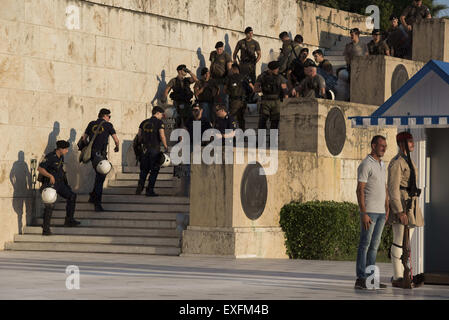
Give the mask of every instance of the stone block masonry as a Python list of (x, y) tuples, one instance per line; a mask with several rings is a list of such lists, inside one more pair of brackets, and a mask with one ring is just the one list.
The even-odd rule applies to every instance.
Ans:
[[(152, 107), (158, 103), (158, 97), (171, 77), (176, 76), (176, 65), (184, 63), (197, 72), (204, 66), (209, 65), (209, 55), (217, 41), (224, 40), (227, 50), (233, 50), (238, 39), (242, 38), (244, 28), (250, 24), (255, 30), (255, 38), (261, 43), (263, 56), (258, 68), (258, 73), (276, 56), (281, 44), (277, 37), (284, 30), (304, 34), (305, 42), (311, 47), (330, 47), (340, 35), (347, 35), (344, 30), (316, 20), (317, 15), (349, 27), (363, 27), (360, 16), (304, 2), (298, 4), (293, 0), (100, 0), (84, 1), (62, 0), (0, 0), (0, 208), (0, 248), (25, 226), (31, 213), (30, 159), (41, 159), (45, 151), (51, 151), (57, 139), (67, 139), (75, 146), (89, 121), (95, 119), (100, 108), (107, 107), (112, 110), (112, 121), (122, 142), (129, 146), (141, 121), (150, 115)], [(77, 161), (78, 151), (73, 146), (66, 158), (71, 186), (78, 192), (87, 192), (91, 188), (93, 171), (90, 165), (79, 165)], [(121, 152), (108, 154), (115, 170), (120, 172), (128, 151), (122, 148)]]

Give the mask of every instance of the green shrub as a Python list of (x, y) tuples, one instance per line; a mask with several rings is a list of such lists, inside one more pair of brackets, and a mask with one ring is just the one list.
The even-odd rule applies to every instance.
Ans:
[[(280, 225), (285, 234), (287, 253), (290, 258), (297, 259), (330, 260), (355, 260), (360, 236), (360, 222), (358, 205), (347, 202), (321, 201), (314, 201), (305, 203), (293, 202), (284, 206), (281, 210), (280, 217)], [(386, 253), (391, 245), (391, 227), (386, 226), (383, 235), (379, 250)]]

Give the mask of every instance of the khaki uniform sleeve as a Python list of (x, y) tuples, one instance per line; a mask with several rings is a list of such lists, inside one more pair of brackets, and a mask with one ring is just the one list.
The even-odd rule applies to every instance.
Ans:
[(404, 212), (401, 199), (400, 185), (402, 172), (401, 167), (400, 161), (393, 161), (390, 165), (388, 171), (388, 183), (389, 203), (390, 209), (393, 214)]

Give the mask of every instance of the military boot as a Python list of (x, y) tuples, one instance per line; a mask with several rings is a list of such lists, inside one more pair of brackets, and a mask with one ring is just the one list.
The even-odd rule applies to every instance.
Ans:
[(142, 185), (138, 185), (138, 186), (135, 193), (136, 195), (140, 195), (142, 192), (144, 188), (144, 186)]
[(45, 206), (43, 220), (43, 224), (42, 226), (43, 230), (42, 235), (51, 235), (50, 224), (52, 213), (52, 206)]
[(82, 223), (78, 221), (73, 218), (66, 217), (65, 220), (64, 227), (75, 227), (81, 224)]
[(97, 198), (95, 193), (93, 190), (90, 194), (89, 192), (89, 198), (88, 202), (90, 203), (94, 203), (96, 202), (96, 198)]

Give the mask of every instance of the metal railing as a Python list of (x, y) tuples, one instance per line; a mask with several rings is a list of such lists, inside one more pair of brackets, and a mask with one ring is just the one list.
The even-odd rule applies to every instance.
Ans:
[[(338, 28), (340, 28), (344, 30), (349, 31), (352, 29), (345, 26), (343, 26), (331, 21), (320, 16), (316, 16), (316, 19), (327, 23), (328, 24)], [(363, 31), (360, 31), (360, 34), (367, 35), (371, 35), (371, 33)]]

